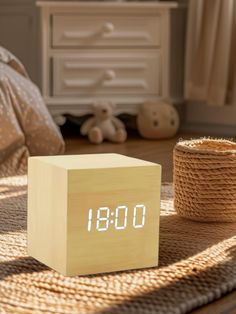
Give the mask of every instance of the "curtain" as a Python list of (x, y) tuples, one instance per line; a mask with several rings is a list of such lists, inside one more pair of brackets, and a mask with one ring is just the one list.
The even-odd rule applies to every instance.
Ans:
[(187, 31), (186, 58), (185, 87), (185, 99), (199, 102), (203, 102), (210, 105), (222, 106), (226, 104), (236, 104), (236, 0), (189, 0)]

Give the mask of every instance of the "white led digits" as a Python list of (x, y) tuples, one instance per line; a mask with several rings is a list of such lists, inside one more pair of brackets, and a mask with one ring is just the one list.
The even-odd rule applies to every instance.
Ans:
[[(136, 205), (134, 209), (133, 222), (133, 227), (136, 228), (141, 228), (143, 227), (145, 223), (145, 219), (146, 209), (145, 205), (141, 204), (137, 204), (139, 205)], [(141, 224), (137, 224), (137, 211), (140, 211), (138, 210), (142, 210), (142, 219)]]
[[(123, 230), (127, 227), (128, 223), (128, 207), (123, 205), (120, 205), (116, 207), (115, 212), (111, 211), (109, 207), (100, 207), (97, 209), (96, 218), (96, 230), (99, 231), (107, 231), (110, 225), (114, 224), (115, 229), (118, 230)], [(132, 225), (135, 229), (142, 228), (143, 228), (145, 224), (146, 212), (146, 206), (142, 204), (138, 204), (133, 208), (133, 212)], [(93, 218), (93, 209), (89, 209), (88, 216), (88, 226), (87, 228), (89, 232), (92, 230), (93, 222), (92, 224)], [(115, 214), (115, 219), (110, 220), (110, 216), (114, 216)]]
[[(127, 224), (128, 208), (125, 206), (118, 206), (115, 211), (115, 227), (117, 230), (121, 230), (126, 228)], [(124, 212), (124, 218), (123, 225), (118, 226), (119, 219), (119, 215), (121, 210), (125, 211)]]
[[(109, 222), (110, 210), (108, 207), (100, 207), (97, 211), (97, 216), (96, 229), (99, 231), (105, 231), (107, 230), (109, 226)], [(104, 221), (106, 222), (105, 227), (100, 227), (102, 221), (102, 226)], [(106, 217), (105, 215), (105, 217), (101, 216), (105, 212)]]

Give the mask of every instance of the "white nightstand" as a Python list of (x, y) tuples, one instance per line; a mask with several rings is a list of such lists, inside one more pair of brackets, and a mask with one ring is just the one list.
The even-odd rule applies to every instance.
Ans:
[(113, 100), (117, 105), (116, 113), (127, 113), (136, 114), (138, 106), (146, 100), (154, 100), (160, 98), (171, 98), (175, 101), (179, 101), (182, 96), (184, 16), (184, 9), (175, 2), (157, 2), (153, 1), (131, 2), (98, 1), (94, 2), (68, 1), (38, 1), (37, 4), (41, 9), (42, 49), (42, 92), (49, 109), (53, 115), (68, 113), (78, 115), (82, 115), (90, 112), (90, 104), (98, 100)]

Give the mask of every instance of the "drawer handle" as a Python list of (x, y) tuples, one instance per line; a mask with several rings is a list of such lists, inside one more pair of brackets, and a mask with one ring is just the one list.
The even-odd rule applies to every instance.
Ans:
[(113, 32), (115, 27), (113, 26), (115, 25), (110, 22), (106, 22), (103, 26), (102, 29), (102, 33), (105, 34), (109, 34)]
[(116, 78), (116, 74), (115, 71), (111, 70), (106, 70), (104, 73), (104, 80), (107, 81), (111, 81), (115, 79)]

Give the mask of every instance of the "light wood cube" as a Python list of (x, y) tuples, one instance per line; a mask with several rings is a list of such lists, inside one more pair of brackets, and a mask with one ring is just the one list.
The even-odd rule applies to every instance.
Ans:
[(86, 155), (39, 157), (30, 157), (28, 165), (28, 251), (29, 255), (66, 276), (100, 273), (157, 266), (158, 261), (161, 166), (157, 164), (117, 154), (92, 154)]

